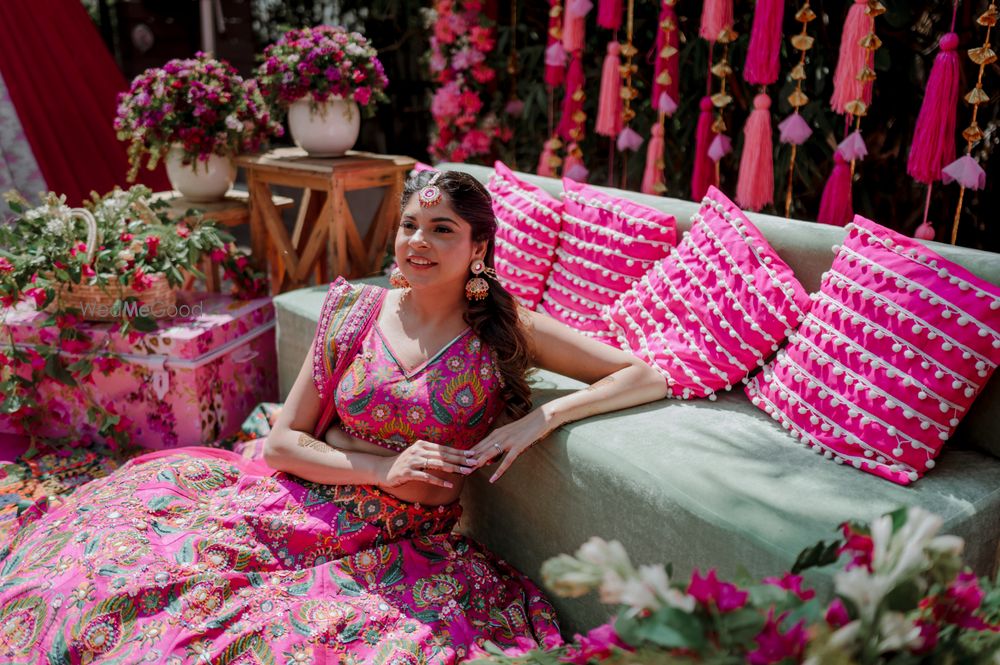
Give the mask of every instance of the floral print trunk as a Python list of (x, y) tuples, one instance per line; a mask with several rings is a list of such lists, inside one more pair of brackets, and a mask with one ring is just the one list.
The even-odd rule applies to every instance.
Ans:
[(560, 639), (552, 608), (532, 582), (473, 541), (451, 531), (461, 512), (458, 504), (436, 507), (407, 503), (369, 486), (325, 486), (270, 472), (262, 463), (225, 450), (192, 448), (140, 456), (107, 477), (87, 483), (56, 508), (40, 501), (21, 514), (18, 531), (0, 552), (0, 661), (7, 663), (389, 663), (453, 663), (478, 653), (486, 640), (507, 648), (558, 644)]

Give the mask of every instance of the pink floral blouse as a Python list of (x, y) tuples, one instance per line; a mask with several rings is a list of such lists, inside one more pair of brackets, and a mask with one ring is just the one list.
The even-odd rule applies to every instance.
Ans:
[(486, 435), (504, 407), (500, 392), (502, 379), (491, 354), (471, 329), (466, 329), (431, 358), (416, 368), (406, 370), (397, 359), (376, 322), (369, 329), (356, 356), (340, 378), (334, 396), (341, 427), (349, 434), (392, 450), (401, 451), (419, 439), (463, 449), (471, 448)]

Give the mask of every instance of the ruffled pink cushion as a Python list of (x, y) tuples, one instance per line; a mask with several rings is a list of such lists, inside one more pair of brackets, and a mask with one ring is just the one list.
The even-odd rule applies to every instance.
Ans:
[(621, 347), (646, 360), (667, 377), (670, 396), (677, 398), (714, 397), (715, 390), (731, 388), (764, 362), (796, 328), (808, 309), (809, 297), (792, 272), (743, 213), (716, 188), (711, 186), (693, 220), (692, 228), (676, 248), (648, 272), (604, 313)]
[(547, 282), (541, 309), (562, 322), (588, 335), (614, 345), (615, 339), (602, 315), (602, 309), (614, 302), (657, 261), (666, 256), (676, 241), (676, 220), (672, 215), (604, 193), (586, 185), (564, 178), (563, 223), (554, 266)]
[(746, 386), (748, 396), (805, 445), (839, 463), (845, 463), (900, 484), (912, 483), (928, 470), (1000, 360), (1000, 289), (936, 254), (918, 242), (858, 216), (847, 227), (849, 233), (823, 283), (803, 324), (777, 358)]
[(546, 280), (552, 268), (561, 222), (562, 203), (540, 188), (518, 178), (501, 161), (494, 164), (495, 171), (487, 185), (493, 199), (493, 209), (498, 221), (495, 251), (495, 268), (501, 283), (526, 307), (535, 310), (541, 300)]

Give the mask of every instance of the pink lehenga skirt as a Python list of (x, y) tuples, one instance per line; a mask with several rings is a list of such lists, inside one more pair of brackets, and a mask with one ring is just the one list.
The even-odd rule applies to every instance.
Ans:
[(0, 553), (0, 662), (139, 663), (449, 663), (464, 660), (488, 640), (506, 649), (558, 644), (560, 639), (552, 607), (530, 580), (471, 540), (451, 532), (461, 512), (459, 505), (432, 507), (404, 502), (370, 486), (325, 486), (270, 472), (263, 464), (222, 449), (190, 448), (138, 457), (109, 476), (84, 485), (55, 509), (39, 501), (20, 516), (19, 528)]

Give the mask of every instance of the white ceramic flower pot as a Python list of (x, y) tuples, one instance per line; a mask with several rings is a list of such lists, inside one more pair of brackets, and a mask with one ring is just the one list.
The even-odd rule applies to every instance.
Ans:
[(211, 155), (207, 162), (199, 160), (192, 164), (186, 165), (182, 164), (182, 153), (180, 149), (174, 148), (169, 151), (165, 161), (168, 178), (173, 188), (181, 193), (183, 197), (192, 202), (204, 203), (222, 200), (235, 181), (236, 175), (236, 168), (232, 158)]
[(288, 112), (289, 127), (292, 138), (296, 145), (305, 150), (312, 157), (327, 157), (340, 156), (353, 147), (357, 140), (360, 128), (360, 111), (356, 102), (344, 100), (340, 98), (332, 98), (318, 105), (316, 111), (310, 108), (309, 97), (298, 100), (290, 105)]

